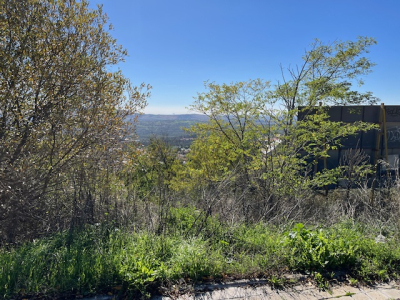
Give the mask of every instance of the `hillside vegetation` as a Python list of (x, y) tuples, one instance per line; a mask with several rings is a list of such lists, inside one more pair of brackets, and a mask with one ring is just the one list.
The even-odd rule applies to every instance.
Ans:
[[(284, 79), (275, 83), (260, 79), (224, 84), (205, 82), (206, 91), (197, 95), (191, 108), (207, 119), (184, 121), (179, 118), (161, 121), (168, 136), (167, 125), (189, 124), (188, 132), (194, 138), (184, 158), (164, 139), (152, 138), (144, 148), (132, 138), (136, 121), (152, 133), (145, 119), (153, 116), (139, 116), (147, 101), (151, 87), (145, 84), (134, 87), (115, 67), (128, 54), (107, 31), (107, 18), (101, 8), (91, 9), (86, 1), (21, 1), (1, 0), (0, 5), (1, 67), (0, 94), (0, 295), (5, 298), (49, 297), (71, 297), (103, 292), (118, 294), (122, 297), (146, 297), (155, 292), (179, 292), (178, 284), (256, 276), (265, 277), (275, 286), (288, 283), (280, 276), (286, 272), (303, 272), (310, 275), (322, 288), (327, 288), (329, 279), (341, 276), (352, 283), (399, 278), (399, 257), (400, 201), (397, 178), (382, 180), (380, 185), (369, 185), (376, 171), (362, 152), (353, 150), (347, 152), (345, 161), (337, 168), (316, 172), (316, 165), (341, 144), (342, 140), (361, 131), (376, 130), (376, 125), (361, 122), (345, 123), (329, 121), (324, 106), (374, 103), (378, 100), (369, 92), (359, 92), (352, 87), (371, 71), (373, 64), (366, 54), (377, 41), (368, 37), (361, 37), (354, 41), (339, 41), (329, 44), (316, 40), (304, 54), (302, 64), (293, 69), (283, 69)], [(348, 182), (347, 189), (337, 189), (325, 194), (325, 186), (336, 184), (339, 180)], [(300, 106), (306, 112), (304, 120), (295, 120)]]

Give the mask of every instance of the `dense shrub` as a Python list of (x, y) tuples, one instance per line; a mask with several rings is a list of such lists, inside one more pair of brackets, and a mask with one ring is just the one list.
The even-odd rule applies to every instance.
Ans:
[[(0, 295), (5, 298), (21, 295), (45, 294), (49, 295), (74, 294), (85, 295), (93, 293), (110, 292), (125, 295), (145, 296), (155, 292), (155, 288), (182, 279), (196, 281), (213, 278), (239, 278), (253, 276), (272, 278), (278, 274), (289, 271), (313, 274), (316, 279), (320, 276), (329, 278), (330, 274), (340, 271), (360, 280), (369, 281), (397, 278), (400, 274), (400, 250), (398, 246), (399, 240), (389, 232), (384, 242), (376, 242), (375, 238), (379, 233), (368, 227), (346, 223), (324, 228), (308, 228), (302, 224), (296, 224), (291, 229), (283, 231), (266, 224), (228, 226), (220, 222), (217, 234), (210, 236), (199, 234), (183, 229), (182, 223), (195, 220), (190, 215), (197, 216), (196, 212), (189, 209), (174, 212), (177, 218), (169, 226), (177, 226), (175, 233), (158, 235), (146, 232), (137, 233), (111, 226), (90, 226), (78, 232), (64, 232), (45, 239), (37, 240), (18, 247), (2, 248), (0, 252)], [(211, 219), (207, 230), (211, 230), (218, 221)]]

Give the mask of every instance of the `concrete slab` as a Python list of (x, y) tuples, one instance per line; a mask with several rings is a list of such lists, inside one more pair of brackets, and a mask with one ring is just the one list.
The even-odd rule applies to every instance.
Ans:
[(397, 288), (391, 287), (383, 287), (379, 289), (380, 293), (381, 293), (386, 296), (392, 299), (398, 299), (400, 300), (400, 291), (398, 287)]
[(318, 287), (308, 284), (298, 284), (281, 290), (272, 288), (266, 284), (266, 281), (248, 281), (242, 280), (242, 281), (220, 284), (201, 285), (194, 288), (194, 294), (187, 295), (183, 295), (173, 299), (168, 297), (163, 296), (153, 297), (153, 300), (245, 300), (318, 300), (328, 299), (355, 300), (400, 300), (400, 287), (397, 283), (375, 285), (374, 287), (356, 287), (344, 285), (339, 285), (332, 287), (330, 292), (320, 290)]

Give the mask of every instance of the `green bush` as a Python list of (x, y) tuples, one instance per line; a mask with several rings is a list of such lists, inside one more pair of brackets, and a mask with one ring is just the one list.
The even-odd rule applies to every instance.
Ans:
[(198, 210), (193, 207), (180, 207), (178, 208), (170, 208), (167, 220), (167, 226), (169, 234), (177, 234), (187, 236), (196, 236), (211, 237), (218, 236), (222, 234), (222, 225), (219, 221), (217, 216), (211, 216), (207, 214), (203, 211)]
[[(201, 231), (198, 235), (192, 231), (198, 212), (186, 209), (174, 210), (169, 224), (172, 233), (158, 235), (145, 232), (133, 232), (108, 226), (91, 226), (76, 232), (66, 232), (19, 246), (0, 249), (0, 297), (7, 299), (18, 296), (40, 294), (57, 296), (65, 294), (84, 295), (103, 292), (116, 292), (133, 297), (148, 296), (157, 287), (167, 282), (171, 283), (183, 278), (195, 281), (205, 278), (218, 278), (226, 275), (236, 277), (267, 276), (274, 285), (282, 284), (281, 278), (277, 275), (289, 270), (301, 272), (309, 272), (320, 286), (325, 287), (330, 274), (343, 270), (355, 280), (364, 281), (386, 280), (400, 276), (400, 252), (398, 238), (388, 236), (383, 244), (375, 242), (376, 232), (358, 225), (343, 223), (327, 228), (307, 228), (302, 224), (297, 224), (291, 229), (285, 232), (264, 224), (227, 226), (210, 217), (204, 225), (205, 232)], [(210, 236), (207, 230), (214, 230), (214, 234)]]
[(398, 274), (400, 270), (400, 250), (398, 246), (398, 242), (394, 239), (381, 243), (376, 242), (373, 236), (369, 236), (358, 227), (354, 226), (350, 228), (344, 224), (340, 224), (330, 228), (324, 229), (306, 229), (302, 223), (294, 225), (293, 229), (285, 234), (286, 259), (288, 264), (291, 269), (304, 272), (317, 272), (344, 271), (357, 276), (364, 280), (385, 280)]

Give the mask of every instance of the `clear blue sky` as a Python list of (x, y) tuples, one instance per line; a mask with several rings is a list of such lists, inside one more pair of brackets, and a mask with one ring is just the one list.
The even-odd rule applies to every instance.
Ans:
[(185, 107), (189, 106), (198, 92), (204, 91), (203, 82), (207, 80), (224, 83), (260, 78), (274, 82), (280, 78), (280, 63), (285, 67), (301, 64), (301, 58), (310, 43), (316, 38), (326, 43), (338, 40), (354, 40), (359, 36), (369, 36), (377, 39), (378, 45), (372, 47), (369, 56), (376, 65), (373, 72), (365, 78), (365, 85), (360, 89), (371, 91), (386, 104), (400, 104), (400, 0), (215, 0), (90, 0), (91, 6), (103, 3), (103, 10), (109, 17), (115, 29), (110, 33), (128, 50), (129, 56), (119, 67), (134, 84), (149, 83), (154, 87), (145, 112), (162, 114), (185, 113)]

